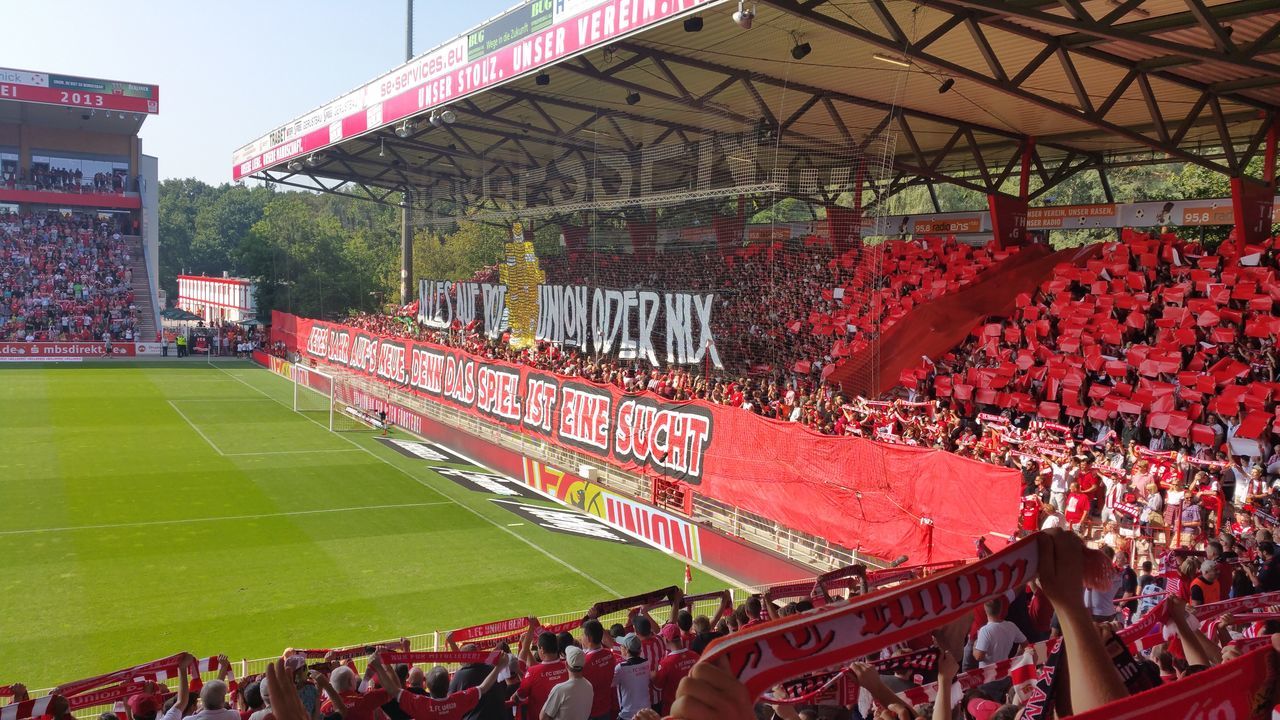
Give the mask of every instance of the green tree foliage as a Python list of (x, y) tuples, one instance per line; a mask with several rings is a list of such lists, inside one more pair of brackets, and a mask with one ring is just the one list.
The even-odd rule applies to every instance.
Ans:
[(258, 284), (258, 309), (265, 318), (273, 308), (313, 316), (334, 316), (351, 309), (372, 309), (381, 299), (393, 303), (398, 297), (399, 212), (395, 208), (338, 196), (299, 192), (279, 192), (269, 188), (226, 184), (214, 186), (191, 179), (172, 179), (160, 184), (160, 284), (171, 299), (177, 296), (176, 276), (181, 273), (249, 277)]

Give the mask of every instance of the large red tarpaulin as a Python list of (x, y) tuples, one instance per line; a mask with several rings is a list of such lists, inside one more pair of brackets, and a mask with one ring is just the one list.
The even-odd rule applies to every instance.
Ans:
[(1020, 474), (937, 450), (884, 444), (851, 437), (823, 436), (795, 423), (767, 420), (744, 410), (698, 402), (670, 403), (652, 394), (628, 394), (609, 386), (481, 357), (431, 343), (384, 337), (351, 327), (273, 312), (272, 337), (310, 360), (349, 369), (545, 441), (580, 452), (624, 469), (671, 478), (691, 485), (696, 493), (875, 556), (894, 557), (905, 554), (915, 563), (972, 558), (974, 540), (984, 536), (990, 546), (1003, 546), (1002, 533), (1014, 529), (1019, 505)]
[[(102, 358), (107, 356), (105, 344), (101, 342), (0, 342), (0, 361), (28, 360), (33, 361), (55, 360), (69, 358)], [(113, 343), (111, 355), (117, 357), (133, 357), (136, 353), (135, 343)]]

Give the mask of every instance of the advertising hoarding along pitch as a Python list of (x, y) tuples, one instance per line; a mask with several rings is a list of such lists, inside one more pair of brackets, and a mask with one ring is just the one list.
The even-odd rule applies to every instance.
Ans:
[[(495, 18), (470, 33), (418, 57), (358, 89), (287, 124), (281, 126), (233, 153), (233, 178), (237, 180), (274, 165), (452, 101), (683, 14), (695, 8), (715, 4), (723, 0), (607, 0), (558, 3), (566, 9), (563, 18), (555, 0), (537, 0)], [(577, 15), (567, 15), (571, 9), (580, 9)]]
[[(701, 495), (875, 556), (894, 557), (905, 553), (917, 563), (969, 558), (977, 536), (998, 547), (1001, 540), (988, 532), (1014, 523), (1019, 500), (1019, 474), (937, 450), (876, 443), (858, 438), (819, 435), (796, 423), (771, 421), (740, 409), (702, 403), (669, 401), (650, 393), (632, 395), (612, 386), (483, 357), (429, 342), (381, 336), (361, 329), (272, 312), (272, 337), (313, 363), (338, 367), (480, 420), (630, 472), (685, 482)], [(964, 496), (977, 492), (985, 498), (980, 507), (963, 502)], [(501, 471), (516, 476), (520, 467)], [(618, 507), (624, 522), (628, 508)], [(376, 412), (376, 404), (359, 404)]]
[[(0, 362), (26, 361), (31, 362), (53, 361), (67, 359), (82, 359), (105, 358), (107, 354), (105, 343), (99, 342), (0, 342)], [(111, 355), (117, 357), (132, 357), (139, 353), (139, 348), (133, 343), (113, 343), (111, 347)]]
[(152, 114), (158, 114), (159, 88), (154, 85), (0, 68), (0, 100), (8, 100), (84, 108), (91, 110), (108, 110)]

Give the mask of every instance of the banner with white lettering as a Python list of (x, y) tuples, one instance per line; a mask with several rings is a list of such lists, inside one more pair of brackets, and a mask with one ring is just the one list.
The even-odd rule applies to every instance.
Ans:
[[(1015, 528), (1020, 499), (1020, 474), (936, 450), (878, 443), (858, 438), (819, 435), (796, 423), (768, 420), (740, 409), (700, 402), (670, 402), (652, 393), (624, 393), (620, 388), (479, 356), (433, 343), (381, 336), (356, 328), (273, 313), (273, 326), (288, 329), (277, 336), (310, 361), (379, 380), (402, 391), (467, 413), (491, 423), (628, 471), (664, 477), (692, 485), (699, 494), (873, 555), (908, 555), (914, 564), (971, 558), (973, 542), (980, 537), (995, 548), (1005, 544), (996, 533)], [(969, 501), (974, 495), (985, 498), (978, 506)]]
[[(656, 367), (666, 365), (696, 365), (708, 362), (717, 368), (723, 368), (711, 326), (715, 293), (662, 292), (642, 290), (622, 290), (576, 285), (539, 285), (536, 289), (536, 339), (560, 346), (581, 348), (592, 354), (640, 360)], [(419, 323), (438, 329), (471, 329), (495, 339), (508, 329), (507, 288), (503, 284), (421, 279), (419, 283)]]

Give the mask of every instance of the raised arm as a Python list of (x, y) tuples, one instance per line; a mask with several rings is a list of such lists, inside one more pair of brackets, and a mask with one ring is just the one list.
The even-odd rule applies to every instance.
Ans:
[(1196, 622), (1189, 621), (1185, 602), (1179, 597), (1171, 595), (1167, 600), (1169, 604), (1168, 615), (1182, 641), (1184, 653), (1189, 664), (1198, 664), (1208, 666), (1220, 664), (1222, 660), (1221, 649), (1202, 632)]
[(391, 669), (386, 667), (382, 662), (378, 653), (375, 653), (369, 657), (369, 667), (373, 668), (379, 680), (379, 682), (393, 700), (398, 699), (398, 694), (402, 688), (399, 678)]
[(528, 628), (523, 636), (521, 636), (519, 648), (518, 657), (521, 661), (530, 666), (534, 664), (531, 653), (531, 649), (539, 622), (536, 616), (530, 616)]
[(487, 693), (495, 684), (502, 668), (507, 667), (509, 660), (509, 655), (504, 653), (499, 656), (490, 672), (480, 684), (478, 688), (481, 695)]
[(218, 678), (229, 684), (234, 682), (235, 678), (232, 666), (227, 655), (223, 654), (218, 656), (219, 666), (219, 674)]
[(905, 702), (881, 681), (878, 668), (868, 663), (859, 662), (850, 666), (860, 686), (867, 690), (880, 705), (887, 708), (893, 705), (901, 705)]
[(1106, 650), (1090, 615), (1083, 602), (1085, 546), (1081, 538), (1073, 533), (1059, 529), (1052, 529), (1041, 533), (1038, 586), (1053, 605), (1061, 626), (1068, 666), (1071, 672), (1070, 685), (1071, 708), (1075, 714), (1090, 710), (1127, 696), (1128, 692)]
[(185, 653), (178, 661), (179, 677), (177, 706), (184, 709), (180, 712), (184, 712), (190, 700), (189, 673), (189, 664), (194, 662), (194, 656)]
[(323, 694), (327, 695), (335, 710), (341, 716), (345, 717), (348, 709), (345, 703), (338, 692), (333, 688), (327, 676), (323, 673), (313, 669), (310, 673), (310, 677), (316, 686)]

